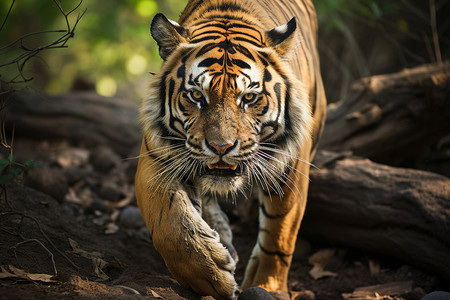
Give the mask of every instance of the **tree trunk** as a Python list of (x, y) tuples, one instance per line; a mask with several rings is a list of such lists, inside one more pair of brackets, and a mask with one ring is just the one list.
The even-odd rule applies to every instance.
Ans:
[(420, 66), (393, 74), (375, 76), (361, 79), (354, 83), (350, 95), (346, 101), (328, 105), (328, 115), (324, 131), (320, 141), (320, 149), (339, 151), (350, 150), (356, 155), (369, 158), (378, 162), (390, 164), (398, 164), (409, 158), (416, 158), (425, 152), (425, 150), (445, 136), (450, 136), (450, 61), (442, 64)]
[(430, 172), (390, 167), (372, 162), (366, 159), (337, 154), (319, 150), (316, 161), (321, 170), (312, 169), (310, 174), (311, 182), (307, 209), (301, 231), (309, 238), (325, 240), (338, 245), (349, 246), (395, 257), (442, 276), (450, 281), (450, 179)]
[(14, 93), (6, 104), (6, 120), (9, 133), (14, 124), (15, 130), (15, 135), (40, 139), (64, 139), (76, 144), (92, 147), (103, 145), (109, 146), (122, 156), (127, 156), (141, 141), (141, 131), (137, 121), (137, 104), (115, 98), (107, 98), (91, 93), (77, 93), (55, 96), (25, 93)]

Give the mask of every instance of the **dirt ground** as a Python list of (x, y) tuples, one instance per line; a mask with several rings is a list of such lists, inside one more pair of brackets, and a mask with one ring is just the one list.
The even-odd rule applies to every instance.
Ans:
[[(152, 246), (151, 239), (137, 211), (133, 191), (133, 182), (137, 159), (121, 159), (112, 149), (101, 147), (90, 149), (72, 145), (63, 141), (55, 142), (18, 139), (15, 143), (15, 154), (18, 161), (25, 161), (30, 158), (40, 161), (42, 166), (29, 171), (15, 183), (7, 184), (0, 200), (0, 299), (213, 299), (209, 297), (200, 297), (178, 285), (166, 268), (162, 259)], [(409, 286), (403, 291), (365, 299), (419, 299), (429, 292), (436, 290), (450, 290), (444, 280), (396, 260), (357, 250), (338, 247), (307, 237), (299, 241), (290, 274), (289, 287), (292, 299), (343, 299), (342, 294), (351, 294), (356, 288), (384, 284)], [(237, 282), (242, 280), (246, 263), (255, 242), (257, 227), (251, 205), (247, 202), (228, 209), (235, 235), (234, 242), (240, 258), (236, 273)], [(313, 266), (309, 262), (314, 253), (320, 253), (325, 256), (323, 277), (315, 280), (309, 273)], [(242, 221), (243, 215), (251, 216)]]

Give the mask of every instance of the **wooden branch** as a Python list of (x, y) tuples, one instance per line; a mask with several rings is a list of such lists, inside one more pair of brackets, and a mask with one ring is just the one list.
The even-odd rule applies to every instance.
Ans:
[(321, 138), (319, 148), (336, 151), (351, 150), (356, 155), (370, 158), (377, 161), (390, 164), (400, 162), (409, 157), (416, 157), (424, 153), (427, 148), (441, 139), (450, 134), (450, 61), (441, 64), (421, 66), (394, 74), (369, 77), (359, 80), (354, 83), (349, 97), (346, 101), (329, 105), (327, 119), (324, 132)]
[(138, 113), (137, 104), (115, 98), (107, 98), (91, 93), (75, 93), (64, 95), (54, 96), (26, 93), (13, 93), (6, 108), (6, 123), (9, 128), (15, 125), (15, 136), (23, 136), (38, 139), (65, 139), (77, 144), (92, 147), (103, 145), (109, 146), (122, 156), (127, 156), (141, 141), (141, 132), (138, 123)]
[(368, 160), (319, 150), (315, 164), (322, 169), (312, 169), (310, 176), (311, 180), (308, 204), (301, 230), (308, 238), (325, 240), (334, 244), (353, 247), (394, 257), (450, 279), (450, 178), (423, 171), (390, 167), (372, 162)]

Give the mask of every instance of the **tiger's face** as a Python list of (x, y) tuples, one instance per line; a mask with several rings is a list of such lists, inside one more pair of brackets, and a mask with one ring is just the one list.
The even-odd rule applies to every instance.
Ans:
[(265, 32), (254, 28), (236, 28), (236, 21), (233, 28), (228, 28), (226, 23), (215, 21), (209, 26), (194, 27), (189, 29), (188, 37), (168, 56), (161, 73), (156, 77), (152, 85), (151, 96), (143, 118), (152, 128), (152, 144), (164, 145), (165, 153), (157, 153), (168, 168), (172, 168), (165, 180), (177, 179), (190, 180), (204, 192), (223, 194), (234, 193), (254, 182), (276, 189), (276, 181), (286, 180), (286, 165), (293, 159), (289, 152), (296, 153), (301, 142), (302, 126), (308, 122), (309, 108), (306, 104), (298, 104), (298, 98), (305, 98), (305, 92), (289, 78), (288, 67), (282, 63), (275, 49), (267, 46), (268, 42), (265, 38)]

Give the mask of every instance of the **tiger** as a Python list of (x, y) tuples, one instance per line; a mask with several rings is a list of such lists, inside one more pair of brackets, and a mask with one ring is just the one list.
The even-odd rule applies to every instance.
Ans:
[[(258, 286), (270, 291), (287, 291), (287, 280), (299, 228), (306, 206), (310, 167), (325, 120), (326, 98), (321, 77), (317, 43), (317, 15), (311, 0), (189, 0), (178, 21), (174, 21), (159, 13), (154, 16), (149, 30), (157, 44), (162, 62), (160, 70), (151, 79), (147, 96), (140, 109), (143, 137), (135, 180), (136, 199), (156, 250), (160, 253), (168, 269), (180, 285), (200, 295), (210, 295), (217, 299), (233, 299), (240, 290)], [(233, 236), (227, 215), (221, 210), (219, 199), (244, 202), (245, 197), (255, 199), (259, 212), (259, 233), (239, 288), (234, 276), (238, 256), (232, 242)]]

